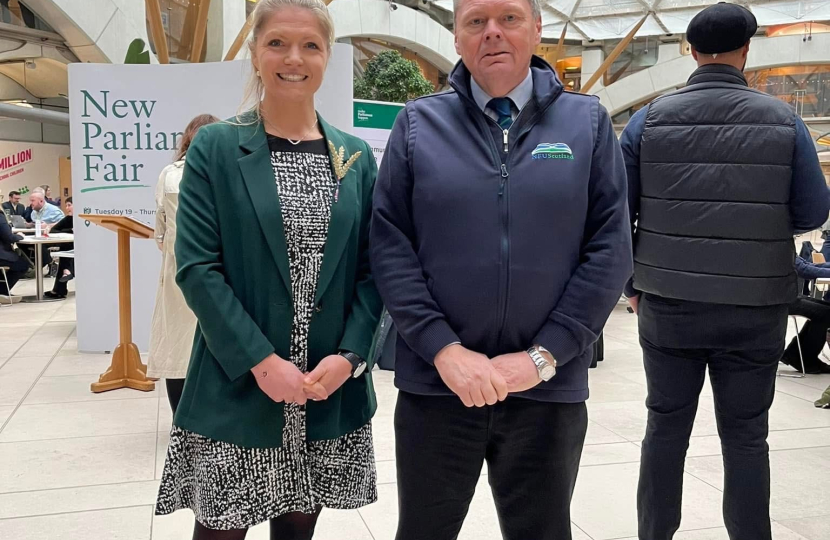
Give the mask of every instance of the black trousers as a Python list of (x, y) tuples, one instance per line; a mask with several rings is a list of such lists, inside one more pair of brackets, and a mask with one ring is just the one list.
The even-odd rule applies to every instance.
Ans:
[(830, 302), (806, 297), (801, 297), (789, 306), (788, 314), (804, 317), (810, 320), (804, 322), (799, 333), (799, 340), (793, 338), (782, 356), (781, 361), (801, 371), (802, 367), (798, 348), (800, 343), (801, 351), (807, 373), (816, 373), (827, 372), (830, 368), (819, 359), (819, 355), (827, 341), (827, 332), (830, 327)]
[(604, 361), (604, 336), (601, 332), (596, 342), (593, 344), (592, 361), (589, 368), (595, 368), (598, 366), (598, 362)]
[(25, 275), (29, 268), (28, 264), (23, 258), (18, 258), (14, 262), (0, 260), (0, 266), (4, 266), (10, 269), (5, 271), (8, 282), (3, 281), (1, 273), (0, 276), (0, 295), (8, 296), (11, 293), (9, 292), (20, 279)]
[(395, 413), (396, 450), (399, 506), (398, 540), (453, 540), (458, 536), (474, 493), (485, 460), (504, 540), (571, 540), (570, 507), (587, 427), (587, 409), (585, 403), (568, 404), (539, 402), (513, 397), (493, 406), (467, 409), (457, 397), (423, 396), (400, 392)]
[(640, 307), (639, 327), (648, 387), (648, 426), (642, 449), (637, 502), (640, 540), (670, 540), (680, 525), (682, 489), (685, 457), (707, 368), (713, 389), (717, 424), (722, 446), (724, 469), (723, 511), (725, 524), (731, 540), (771, 540), (769, 511), (770, 483), (768, 436), (768, 411), (773, 401), (777, 366), (785, 340), (787, 305), (758, 308), (677, 301), (644, 294)]
[(74, 259), (62, 257), (58, 259), (58, 270), (53, 287), (52, 292), (66, 296), (68, 292), (68, 282), (61, 282), (60, 279), (63, 275), (64, 270), (68, 270), (74, 274)]

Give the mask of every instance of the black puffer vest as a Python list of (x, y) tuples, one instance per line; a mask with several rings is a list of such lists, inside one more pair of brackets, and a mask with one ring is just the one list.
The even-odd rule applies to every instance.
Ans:
[(758, 306), (790, 303), (796, 296), (797, 282), (793, 264), (795, 254), (789, 204), (796, 130), (794, 110), (786, 103), (749, 88), (740, 70), (722, 65), (708, 65), (697, 70), (683, 89), (655, 100), (649, 107), (640, 150), (641, 196), (635, 247), (635, 287), (644, 292), (670, 298), (713, 303)]

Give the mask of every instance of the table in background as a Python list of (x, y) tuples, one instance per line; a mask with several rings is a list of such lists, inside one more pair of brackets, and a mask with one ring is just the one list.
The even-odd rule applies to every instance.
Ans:
[(74, 242), (74, 235), (66, 233), (57, 233), (44, 237), (38, 238), (31, 236), (27, 237), (16, 243), (20, 245), (34, 245), (37, 295), (33, 297), (31, 296), (22, 298), (24, 302), (44, 302), (53, 300), (44, 298), (43, 283), (43, 269), (44, 263), (42, 259), (42, 251), (40, 247), (42, 245), (64, 244), (65, 243)]

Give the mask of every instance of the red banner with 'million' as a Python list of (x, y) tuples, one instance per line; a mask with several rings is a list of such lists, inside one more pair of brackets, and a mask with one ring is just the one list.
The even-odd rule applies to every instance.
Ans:
[(4, 157), (0, 159), (0, 171), (5, 170), (32, 161), (32, 149), (29, 148)]

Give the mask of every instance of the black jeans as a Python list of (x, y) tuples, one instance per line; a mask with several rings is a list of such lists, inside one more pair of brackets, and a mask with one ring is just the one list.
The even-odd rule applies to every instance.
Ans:
[(680, 525), (684, 463), (707, 367), (714, 394), (716, 418), (723, 452), (724, 476), (723, 514), (730, 540), (771, 540), (769, 511), (770, 481), (768, 444), (768, 412), (773, 400), (777, 367), (785, 339), (787, 314), (787, 305), (758, 308), (677, 301), (644, 294), (639, 313), (640, 340), (643, 350), (648, 389), (648, 426), (642, 449), (637, 502), (640, 540), (670, 540)]
[(782, 362), (795, 368), (800, 371), (802, 367), (799, 352), (799, 342), (807, 373), (817, 373), (826, 372), (830, 367), (823, 363), (818, 357), (827, 341), (827, 332), (830, 327), (830, 302), (806, 297), (801, 297), (789, 306), (788, 314), (805, 317), (810, 320), (804, 322), (799, 333), (799, 339), (793, 338), (781, 358)]
[(546, 403), (511, 397), (496, 405), (483, 408), (466, 408), (457, 397), (423, 396), (400, 392), (395, 413), (396, 450), (399, 505), (397, 540), (454, 540), (458, 535), (474, 494), (485, 459), (504, 540), (571, 540), (570, 506), (587, 427), (587, 409), (585, 404)]
[(0, 295), (8, 296), (11, 293), (9, 292), (20, 279), (25, 275), (29, 268), (28, 264), (23, 258), (18, 258), (15, 262), (0, 261), (0, 266), (4, 266), (9, 268), (6, 272), (7, 284), (2, 278), (2, 274), (0, 274)]

